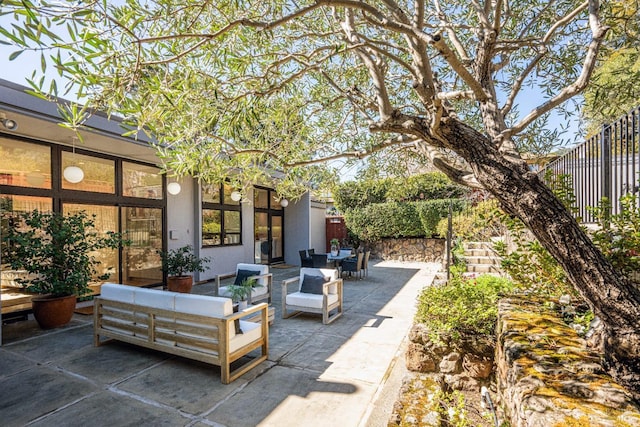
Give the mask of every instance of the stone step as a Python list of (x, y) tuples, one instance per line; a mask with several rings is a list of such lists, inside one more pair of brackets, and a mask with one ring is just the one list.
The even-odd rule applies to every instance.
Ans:
[(496, 256), (496, 252), (494, 250), (484, 248), (486, 249), (469, 249), (464, 251), (465, 256)]
[(478, 249), (491, 249), (492, 247), (492, 243), (488, 242), (465, 242), (464, 241), (463, 246), (465, 250)]
[(497, 266), (488, 264), (475, 265), (471, 264), (473, 265), (467, 265), (467, 272), (484, 273), (489, 273), (491, 272), (496, 273), (500, 273), (501, 271)]
[(465, 255), (463, 258), (468, 265), (475, 265), (479, 264), (484, 265), (484, 264), (497, 265), (501, 265), (501, 258), (493, 256), (469, 256)]

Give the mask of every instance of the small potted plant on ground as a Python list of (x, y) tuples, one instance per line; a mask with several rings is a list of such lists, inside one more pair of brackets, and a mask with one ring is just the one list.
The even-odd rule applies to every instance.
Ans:
[(248, 304), (248, 299), (250, 298), (253, 288), (259, 287), (263, 286), (258, 283), (256, 279), (249, 277), (244, 280), (238, 285), (233, 284), (228, 286), (228, 290), (233, 301), (238, 303), (238, 310), (242, 310), (247, 308)]
[(34, 316), (41, 328), (48, 329), (62, 326), (71, 320), (76, 304), (76, 298), (90, 293), (89, 283), (95, 279), (105, 280), (109, 277), (108, 273), (96, 277), (99, 262), (92, 253), (98, 250), (108, 248), (117, 248), (122, 244), (127, 244), (118, 233), (108, 232), (104, 235), (95, 230), (95, 217), (90, 218), (84, 211), (69, 215), (64, 215), (54, 212), (42, 212), (36, 210), (17, 214), (9, 214), (12, 224), (3, 237), (3, 257), (10, 260), (11, 268), (26, 271), (29, 279), (20, 278), (16, 280), (24, 285), (26, 290), (40, 295), (31, 299)]
[(193, 285), (193, 276), (188, 273), (200, 272), (204, 272), (206, 263), (210, 262), (210, 258), (206, 257), (197, 257), (193, 252), (192, 246), (188, 245), (165, 252), (160, 252), (162, 260), (163, 268), (166, 272), (168, 276), (167, 281), (167, 287), (170, 291), (186, 293), (190, 293)]

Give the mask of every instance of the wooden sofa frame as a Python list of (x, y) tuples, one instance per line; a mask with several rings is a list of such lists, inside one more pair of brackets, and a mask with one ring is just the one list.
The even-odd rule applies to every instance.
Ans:
[[(101, 336), (199, 361), (219, 366), (221, 367), (221, 383), (228, 384), (268, 358), (268, 305), (264, 303), (254, 305), (238, 313), (223, 317), (212, 317), (150, 307), (95, 297), (94, 302), (94, 346), (99, 346), (109, 340), (101, 340)], [(252, 342), (232, 352), (229, 351), (229, 327), (234, 321), (258, 313), (260, 314), (261, 332), (261, 339)], [(261, 355), (231, 370), (231, 364), (257, 348), (261, 348)], [(115, 322), (102, 316), (106, 314), (125, 323)], [(200, 326), (215, 327), (215, 329), (208, 329), (205, 334)], [(178, 343), (187, 347), (180, 347), (161, 340)], [(111, 329), (105, 329), (105, 326), (122, 330), (127, 332), (121, 332)], [(177, 320), (190, 323), (188, 325), (177, 323)]]

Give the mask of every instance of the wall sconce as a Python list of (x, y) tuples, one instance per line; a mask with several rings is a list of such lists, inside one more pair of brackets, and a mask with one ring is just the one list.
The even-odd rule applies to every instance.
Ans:
[(230, 196), (233, 201), (236, 202), (240, 201), (242, 199), (242, 195), (239, 191), (235, 190), (237, 191), (233, 191)]
[[(75, 165), (71, 165), (66, 167), (63, 172), (63, 176), (65, 179), (67, 181), (74, 184), (78, 183), (82, 181), (84, 177), (84, 171), (79, 167)], [(74, 163), (76, 158), (75, 155), (75, 143), (76, 139), (75, 136), (72, 140), (72, 151)]]
[(280, 203), (281, 207), (285, 208), (289, 205), (289, 201), (285, 198), (282, 198), (280, 201)]
[(167, 184), (167, 192), (172, 195), (176, 195), (180, 193), (181, 189), (181, 187), (179, 183), (177, 182), (169, 182), (171, 183)]
[(18, 125), (16, 121), (11, 119), (7, 119), (5, 113), (0, 113), (0, 123), (8, 130), (13, 131), (17, 129)]

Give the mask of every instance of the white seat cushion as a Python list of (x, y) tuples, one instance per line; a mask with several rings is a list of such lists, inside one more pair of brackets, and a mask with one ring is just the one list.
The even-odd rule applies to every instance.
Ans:
[[(313, 308), (318, 309), (322, 309), (323, 295), (297, 292), (286, 295), (286, 305), (292, 305)], [(338, 300), (338, 294), (328, 294), (328, 305), (335, 304)]]
[[(252, 298), (254, 298), (258, 296), (264, 295), (268, 293), (268, 289), (265, 285), (261, 287), (257, 287), (252, 289)], [(224, 286), (219, 288), (218, 295), (221, 297), (231, 298), (231, 294), (227, 286)]]
[(252, 322), (244, 321), (240, 320), (240, 328), (243, 333), (241, 334), (237, 334), (230, 339), (230, 347), (229, 351), (233, 352), (254, 341), (260, 339), (262, 332), (261, 324)]

